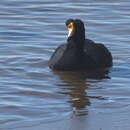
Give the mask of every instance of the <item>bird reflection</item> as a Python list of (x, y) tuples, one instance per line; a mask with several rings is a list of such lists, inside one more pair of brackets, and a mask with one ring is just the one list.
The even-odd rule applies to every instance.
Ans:
[[(104, 78), (110, 78), (106, 75), (108, 74), (108, 70), (101, 70), (99, 71), (100, 70), (92, 72), (65, 72), (53, 71), (53, 73), (57, 75), (62, 81), (64, 85), (62, 85), (61, 89), (63, 90), (58, 93), (61, 93), (67, 95), (71, 96), (70, 97), (69, 101), (68, 102), (70, 103), (74, 113), (73, 115), (75, 116), (86, 115), (88, 113), (87, 108), (87, 106), (91, 105), (91, 104), (87, 95), (87, 93), (86, 91), (89, 86), (91, 83), (92, 82), (87, 82), (87, 79), (91, 78), (94, 79), (98, 79), (95, 81), (99, 82)], [(61, 86), (61, 84), (58, 84), (58, 86)]]

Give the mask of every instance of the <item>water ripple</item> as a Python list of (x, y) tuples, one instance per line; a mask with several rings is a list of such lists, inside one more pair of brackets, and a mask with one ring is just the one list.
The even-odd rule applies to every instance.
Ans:
[[(86, 1), (84, 0), (79, 1), (67, 0), (62, 1), (60, 0), (43, 0), (45, 1), (37, 0), (27, 0), (29, 1), (21, 0), (1, 0), (0, 9), (0, 40), (1, 44), (0, 51), (0, 96), (1, 100), (0, 105), (0, 129), (14, 129), (18, 127), (22, 128), (31, 124), (37, 124), (40, 122), (46, 122), (85, 115), (87, 115), (92, 112), (100, 112), (107, 113), (114, 112), (112, 113), (123, 112), (130, 104), (129, 88), (130, 68), (129, 70), (130, 62), (130, 55), (129, 51), (130, 47), (130, 41), (129, 36), (130, 32), (129, 19), (130, 19), (129, 12), (129, 1), (127, 0), (104, 1), (104, 0), (99, 1), (91, 0)], [(89, 77), (84, 73), (60, 73), (52, 72), (48, 67), (48, 60), (55, 48), (66, 41), (67, 36), (67, 30), (65, 26), (65, 21), (69, 18), (80, 18), (84, 21), (86, 29), (86, 36), (94, 41), (104, 43), (109, 48), (113, 55), (114, 63), (114, 67), (111, 69), (109, 74), (101, 75), (98, 78), (99, 74), (94, 75), (96, 78)]]

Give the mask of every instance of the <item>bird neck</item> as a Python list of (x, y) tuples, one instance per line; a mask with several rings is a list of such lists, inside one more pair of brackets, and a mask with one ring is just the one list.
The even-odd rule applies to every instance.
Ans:
[(75, 48), (77, 51), (78, 52), (80, 53), (83, 52), (84, 44), (85, 41), (85, 37), (81, 37), (80, 35), (78, 36), (72, 37), (68, 37), (67, 42), (68, 40), (68, 46)]

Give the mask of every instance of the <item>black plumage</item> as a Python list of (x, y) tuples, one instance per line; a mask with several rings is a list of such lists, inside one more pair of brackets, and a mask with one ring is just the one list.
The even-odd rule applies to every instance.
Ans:
[(108, 49), (102, 44), (98, 43), (95, 43), (94, 41), (87, 39), (85, 39), (85, 29), (84, 24), (81, 20), (77, 19), (76, 20), (70, 19), (66, 21), (66, 26), (68, 27), (69, 35), (67, 41), (67, 43), (60, 45), (55, 51), (51, 57), (49, 61), (49, 67), (54, 70), (71, 71), (88, 70), (101, 69), (111, 67), (113, 63), (112, 62), (112, 56)]

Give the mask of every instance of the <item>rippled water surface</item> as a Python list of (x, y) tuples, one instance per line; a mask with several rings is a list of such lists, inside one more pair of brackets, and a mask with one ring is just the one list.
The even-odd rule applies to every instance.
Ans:
[[(130, 119), (128, 115), (130, 108), (130, 0), (108, 0), (110, 1), (98, 0), (80, 0), (25, 0), (1, 0), (0, 3), (0, 129), (9, 130), (11, 129), (28, 128), (32, 126), (38, 126), (40, 123), (45, 124), (51, 122), (69, 119), (74, 120), (84, 118), (86, 126), (79, 121), (78, 124), (82, 126), (81, 129), (86, 130), (88, 126), (93, 130), (129, 130), (130, 126)], [(113, 53), (114, 65), (109, 74), (105, 75), (105, 78), (90, 78), (92, 77), (87, 78), (86, 73), (74, 72), (54, 72), (49, 69), (47, 63), (49, 58), (56, 47), (65, 42), (67, 35), (67, 31), (64, 23), (69, 18), (79, 18), (83, 20), (86, 28), (86, 37), (95, 41), (104, 43), (109, 49)], [(95, 118), (93, 118), (95, 114), (104, 115), (102, 121), (100, 117), (101, 122)], [(110, 126), (105, 128), (102, 124), (107, 124), (110, 120)], [(108, 119), (106, 115), (112, 115), (115, 117)], [(97, 121), (99, 124), (92, 124)], [(68, 130), (73, 130), (76, 128), (72, 128)], [(90, 120), (93, 123), (89, 123)]]

